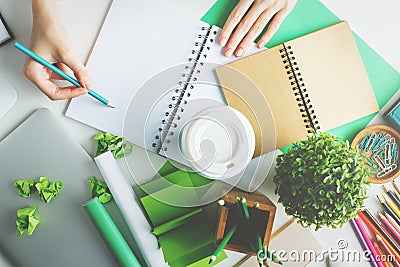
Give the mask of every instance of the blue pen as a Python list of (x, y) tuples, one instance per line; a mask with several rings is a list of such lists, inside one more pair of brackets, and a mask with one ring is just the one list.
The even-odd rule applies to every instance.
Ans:
[[(61, 77), (67, 80), (71, 83), (77, 87), (82, 87), (82, 85), (75, 79), (68, 75), (58, 68), (39, 56), (24, 46), (17, 42), (15, 42), (15, 48), (16, 48), (42, 65), (48, 68), (52, 71), (57, 74)], [(90, 95), (104, 104), (108, 106), (108, 107), (115, 108), (107, 99), (98, 94), (92, 90), (88, 90), (88, 94)]]

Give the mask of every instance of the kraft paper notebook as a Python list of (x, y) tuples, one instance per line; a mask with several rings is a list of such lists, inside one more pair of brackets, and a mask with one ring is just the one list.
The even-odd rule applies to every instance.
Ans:
[[(270, 48), (318, 30), (336, 23), (341, 22), (339, 18), (323, 4), (317, 0), (298, 0), (292, 12), (285, 19), (277, 32), (266, 46)], [(397, 91), (400, 86), (400, 73), (389, 64), (363, 40), (356, 34), (356, 33), (352, 32), (354, 37), (379, 106), (381, 109), (387, 102)], [(212, 25), (223, 26), (228, 16), (238, 2), (238, 0), (218, 0), (202, 19)], [(358, 132), (362, 130), (373, 118), (375, 114), (370, 115), (340, 126), (327, 132), (338, 136), (345, 140), (352, 140)]]
[[(256, 146), (255, 157), (270, 151), (261, 148), (262, 143), (271, 141), (263, 137), (272, 125), (260, 124), (257, 115), (263, 107), (257, 101), (257, 94), (252, 97), (249, 88), (255, 85), (268, 102), (274, 119), (276, 132), (276, 148), (282, 148), (304, 138), (314, 131), (326, 131), (369, 115), (379, 110), (377, 102), (351, 31), (347, 22), (339, 23), (282, 44), (248, 57), (236, 61), (216, 69), (222, 88), (228, 104), (242, 112), (250, 120), (256, 135)], [(238, 71), (246, 75), (247, 77), (236, 75)]]

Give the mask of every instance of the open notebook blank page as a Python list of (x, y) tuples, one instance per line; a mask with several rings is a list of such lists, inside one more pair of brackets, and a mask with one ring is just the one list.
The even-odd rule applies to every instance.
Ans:
[[(87, 96), (77, 98), (72, 100), (66, 114), (69, 117), (99, 129), (118, 135), (122, 134), (124, 117), (131, 98), (148, 79), (169, 67), (185, 63), (193, 45), (194, 37), (198, 33), (199, 19), (181, 9), (160, 0), (134, 1), (121, 0), (112, 2), (110, 10), (87, 65), (93, 86), (97, 92), (110, 100), (117, 107), (113, 109), (107, 108)], [(129, 140), (144, 148), (144, 138), (143, 125), (136, 125), (138, 130), (134, 140)], [(142, 99), (143, 104), (154, 103), (154, 99), (144, 95)], [(158, 125), (161, 120), (157, 119)]]

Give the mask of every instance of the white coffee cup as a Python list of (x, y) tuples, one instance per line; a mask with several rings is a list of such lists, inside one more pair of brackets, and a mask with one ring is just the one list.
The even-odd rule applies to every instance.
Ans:
[(227, 106), (220, 106), (205, 110), (200, 112), (185, 124), (180, 134), (180, 149), (194, 170), (211, 179), (219, 179), (230, 178), (241, 173), (246, 168), (254, 153), (255, 145), (255, 137), (253, 129), (250, 123), (244, 115), (235, 109)]

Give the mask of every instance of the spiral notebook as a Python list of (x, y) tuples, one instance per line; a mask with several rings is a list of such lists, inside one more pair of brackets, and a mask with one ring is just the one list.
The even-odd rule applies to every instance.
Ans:
[[(276, 148), (281, 148), (302, 139), (315, 130), (326, 131), (376, 112), (379, 108), (350, 28), (347, 22), (341, 22), (336, 24), (282, 44), (252, 56), (235, 61), (217, 69), (217, 74), (222, 86), (228, 104), (242, 112), (250, 121), (255, 131), (256, 137), (256, 156), (268, 152), (260, 148), (262, 142), (270, 142), (262, 136), (269, 129), (270, 125), (260, 125), (256, 120), (255, 115), (261, 107), (248, 102), (244, 102), (240, 96), (252, 99), (247, 88), (254, 82), (268, 102), (274, 118), (276, 131)], [(238, 71), (243, 73), (250, 79), (244, 79), (234, 74)]]
[[(181, 154), (178, 143), (178, 134), (188, 117), (205, 108), (217, 105), (226, 105), (220, 87), (215, 85), (218, 81), (214, 68), (230, 62), (236, 58), (225, 58), (215, 38), (220, 30), (218, 27), (202, 22), (186, 10), (177, 8), (159, 0), (149, 0), (138, 5), (133, 1), (114, 1), (87, 65), (93, 86), (97, 92), (105, 96), (115, 105), (117, 109), (108, 109), (87, 96), (80, 97), (72, 100), (65, 115), (100, 130), (109, 132), (115, 135), (122, 135), (131, 142), (148, 150), (157, 153), (184, 164), (189, 165)], [(262, 51), (254, 46), (249, 54)], [(199, 1), (191, 0), (193, 6), (199, 5)], [(159, 5), (160, 9), (154, 10), (154, 5)], [(162, 30), (160, 30), (160, 21), (162, 21)], [(119, 49), (118, 44), (125, 44)], [(205, 13), (205, 9), (200, 14)]]

